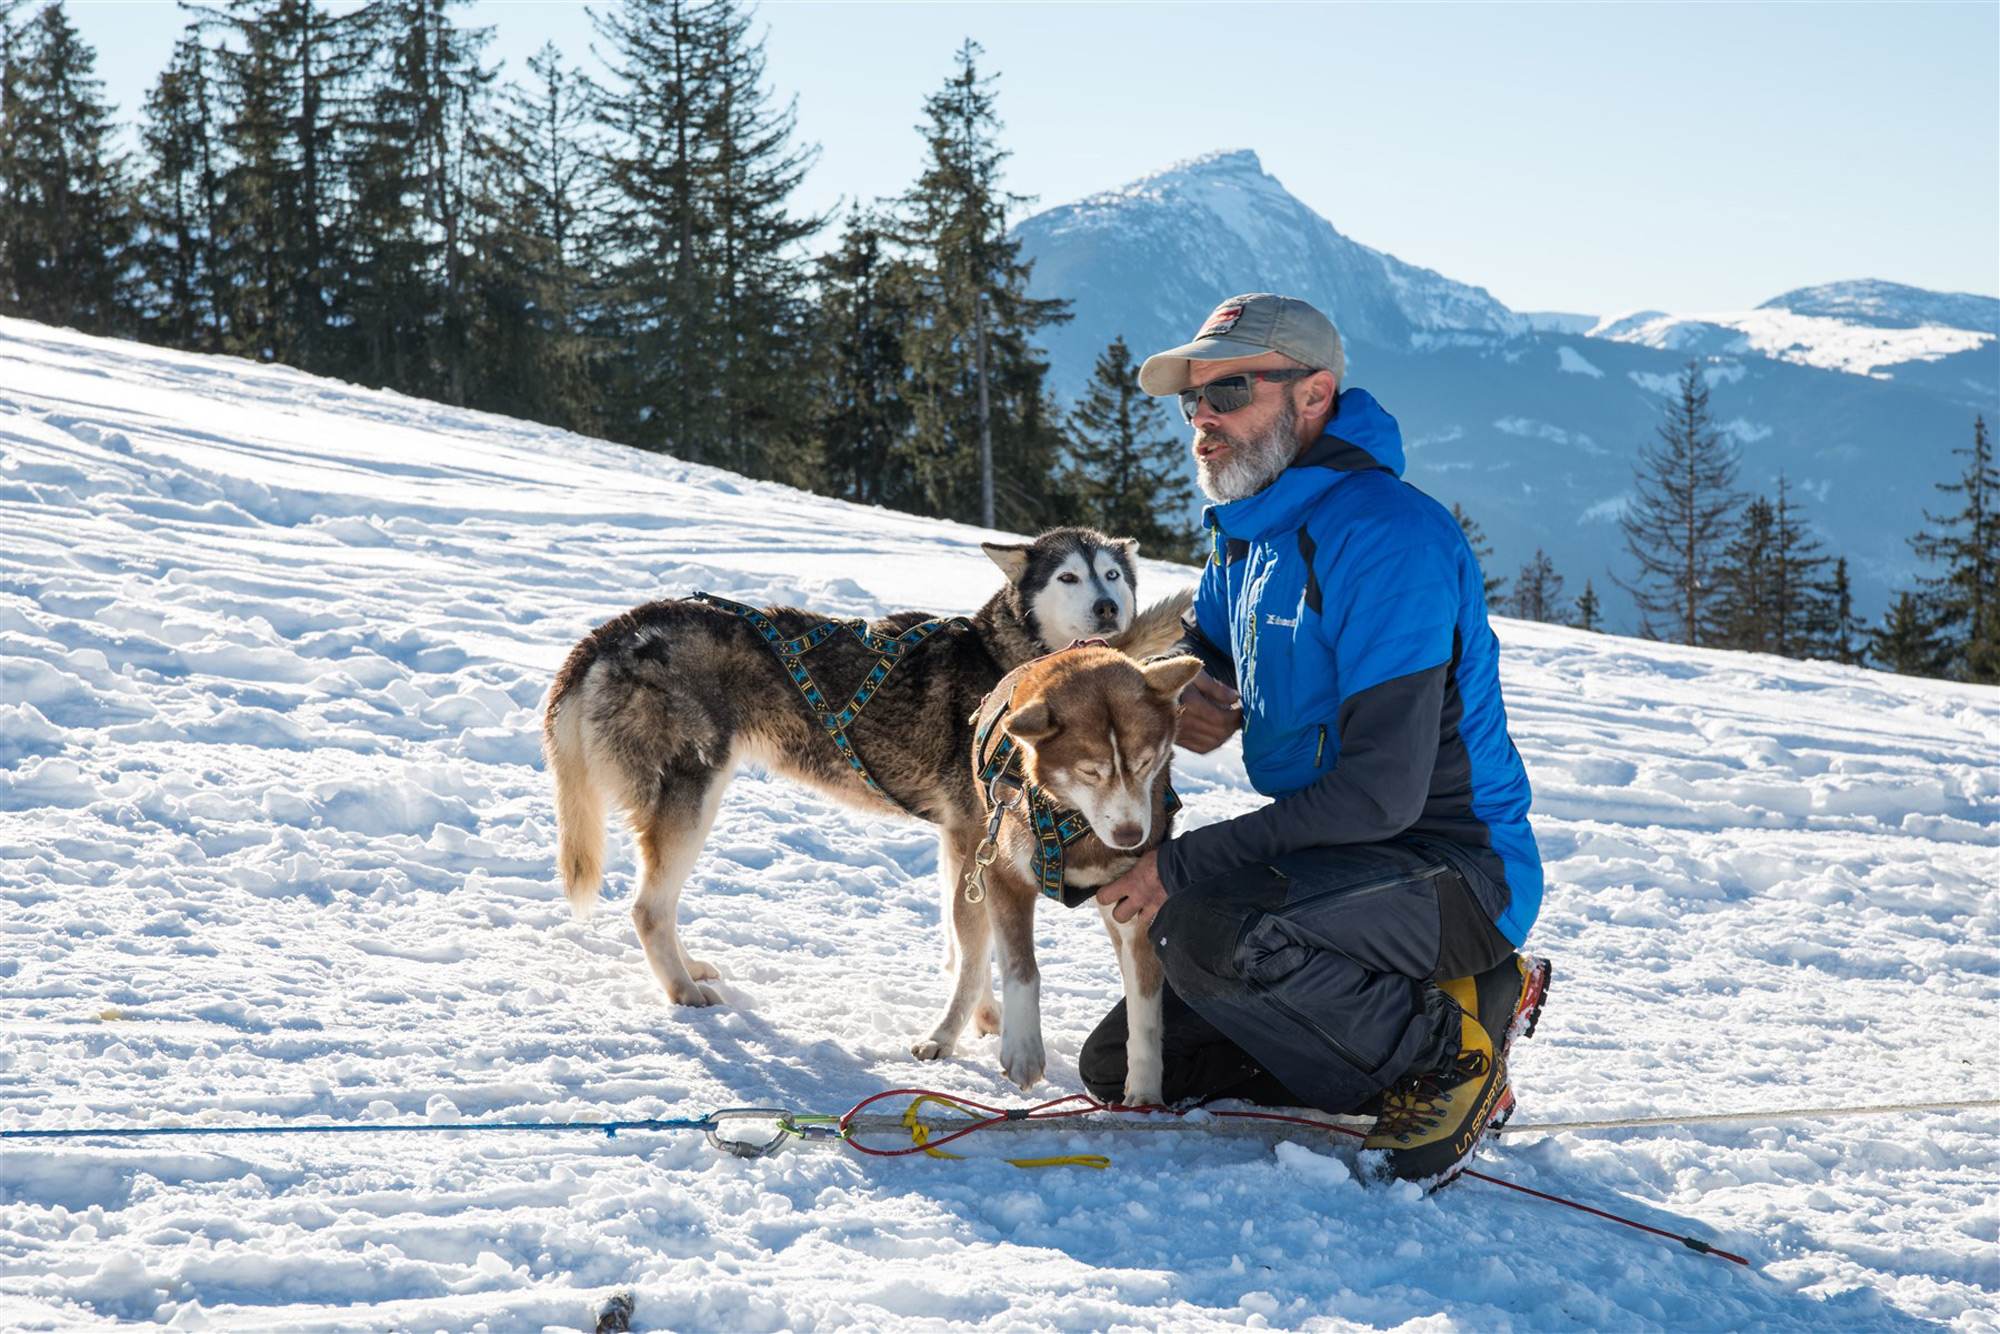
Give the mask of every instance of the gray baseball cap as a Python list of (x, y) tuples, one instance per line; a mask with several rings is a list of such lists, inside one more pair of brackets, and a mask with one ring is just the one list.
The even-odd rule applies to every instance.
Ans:
[(1337, 381), (1344, 379), (1344, 346), (1331, 319), (1303, 300), (1269, 293), (1250, 293), (1226, 299), (1205, 319), (1192, 342), (1147, 357), (1139, 373), (1139, 384), (1146, 393), (1157, 396), (1176, 394), (1190, 385), (1190, 361), (1228, 360), (1277, 351), (1309, 368), (1331, 371)]

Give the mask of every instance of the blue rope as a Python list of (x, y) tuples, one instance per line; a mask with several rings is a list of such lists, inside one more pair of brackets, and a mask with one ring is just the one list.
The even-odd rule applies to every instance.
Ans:
[(0, 1139), (67, 1139), (101, 1137), (150, 1137), (176, 1135), (287, 1135), (333, 1133), (371, 1134), (458, 1131), (595, 1131), (614, 1138), (620, 1130), (658, 1131), (713, 1130), (717, 1123), (715, 1116), (696, 1118), (579, 1122), (486, 1122), (387, 1124), (336, 1123), (319, 1125), (159, 1127), (107, 1127), (52, 1129), (0, 1130)]

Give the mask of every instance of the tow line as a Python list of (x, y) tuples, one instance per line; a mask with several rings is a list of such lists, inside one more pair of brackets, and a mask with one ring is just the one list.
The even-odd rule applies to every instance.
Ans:
[[(209, 1135), (230, 1137), (461, 1132), (591, 1132), (614, 1138), (621, 1133), (702, 1132), (715, 1148), (741, 1158), (763, 1158), (790, 1142), (839, 1142), (866, 1156), (960, 1158), (942, 1147), (978, 1132), (997, 1130), (1194, 1131), (1273, 1138), (1294, 1133), (1293, 1127), (1361, 1139), (1365, 1130), (1336, 1120), (1262, 1112), (1201, 1108), (1183, 1112), (1157, 1107), (1130, 1108), (1074, 1094), (1025, 1108), (995, 1107), (925, 1089), (903, 1088), (872, 1095), (841, 1116), (807, 1114), (776, 1107), (727, 1107), (696, 1117), (548, 1122), (503, 1121), (249, 1125), (111, 1126), (0, 1130), (0, 1140), (64, 1140)], [(1505, 1135), (1615, 1129), (2000, 1108), (2000, 1099), (1791, 1109), (1513, 1125), (1495, 1129)], [(1750, 1261), (1700, 1239), (1675, 1233), (1469, 1168), (1460, 1174), (1674, 1241), (1694, 1251), (1750, 1267)], [(1111, 1161), (1101, 1154), (1004, 1160), (1024, 1168), (1067, 1166), (1105, 1169)], [(774, 1127), (767, 1139), (746, 1139), (721, 1133), (730, 1122), (767, 1121)], [(899, 1132), (909, 1135), (909, 1145), (887, 1149), (862, 1142), (859, 1136)], [(904, 1096), (912, 1100), (902, 1115), (864, 1114), (873, 1105)], [(919, 1110), (934, 1104), (959, 1114), (945, 1119), (919, 1117)]]

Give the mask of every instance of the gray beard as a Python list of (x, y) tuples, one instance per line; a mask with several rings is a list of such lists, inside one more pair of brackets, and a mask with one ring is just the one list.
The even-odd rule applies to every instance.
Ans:
[(1231, 447), (1226, 461), (1218, 465), (1197, 457), (1198, 482), (1205, 495), (1214, 503), (1225, 504), (1256, 494), (1270, 485), (1288, 468), (1298, 452), (1296, 406), (1287, 394), (1279, 415), (1266, 430), (1253, 437), (1241, 438), (1219, 430), (1198, 434), (1197, 438), (1216, 438)]

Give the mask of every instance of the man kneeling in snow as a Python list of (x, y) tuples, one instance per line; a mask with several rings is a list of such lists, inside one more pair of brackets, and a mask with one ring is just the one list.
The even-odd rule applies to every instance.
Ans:
[[(1149, 394), (1176, 394), (1190, 424), (1212, 548), (1181, 649), (1208, 663), (1185, 696), (1178, 743), (1205, 754), (1242, 727), (1245, 770), (1270, 805), (1172, 838), (1096, 896), (1122, 921), (1146, 915), (1167, 976), (1163, 1095), (1169, 1103), (1227, 1097), (1378, 1117), (1365, 1147), (1386, 1150), (1392, 1174), (1435, 1187), (1460, 1173), (1483, 1134), (1513, 1110), (1505, 1057), (1514, 1033), (1530, 1031), (1548, 982), (1548, 964), (1517, 952), (1540, 907), (1542, 878), (1525, 771), (1507, 731), (1481, 572), (1453, 515), (1399, 477), (1404, 457), (1397, 423), (1364, 389), (1342, 389), (1345, 352), (1332, 322), (1304, 301), (1255, 293), (1223, 302), (1189, 343), (1148, 358), (1139, 379)], [(1087, 1039), (1079, 1068), (1094, 1095), (1115, 1101), (1124, 1089), (1126, 1024), (1122, 1001)]]

